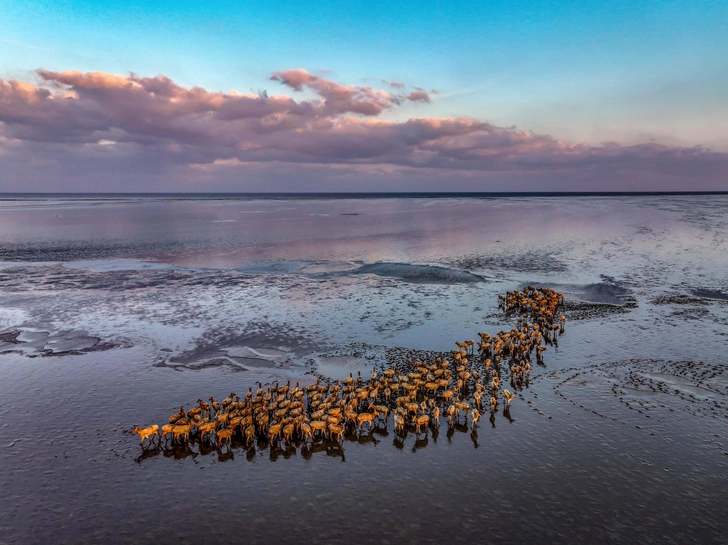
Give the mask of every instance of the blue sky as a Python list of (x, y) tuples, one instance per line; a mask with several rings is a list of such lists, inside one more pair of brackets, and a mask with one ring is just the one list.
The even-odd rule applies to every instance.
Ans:
[[(110, 1), (102, 3), (73, 1), (29, 2), (4, 1), (0, 3), (0, 79), (36, 82), (34, 70), (99, 72), (145, 76), (165, 75), (186, 88), (198, 86), (210, 91), (255, 91), (262, 89), (275, 94), (292, 93), (283, 83), (268, 80), (274, 71), (298, 68), (343, 84), (388, 89), (383, 81), (397, 81), (435, 91), (426, 106), (411, 101), (381, 113), (381, 120), (404, 121), (412, 117), (470, 117), (502, 127), (512, 126), (576, 143), (598, 145), (608, 140), (628, 145), (656, 142), (670, 146), (704, 146), (718, 152), (728, 152), (728, 103), (725, 92), (728, 87), (728, 2), (426, 2), (173, 2)], [(306, 88), (299, 97), (316, 97), (316, 92)]]

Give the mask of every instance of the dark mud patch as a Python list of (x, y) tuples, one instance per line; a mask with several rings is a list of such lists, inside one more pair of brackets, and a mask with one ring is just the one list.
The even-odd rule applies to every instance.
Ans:
[(728, 302), (728, 294), (718, 290), (706, 289), (700, 288), (691, 290), (691, 293), (697, 297), (705, 299), (723, 301)]
[(230, 347), (213, 350), (197, 350), (186, 352), (180, 356), (172, 357), (165, 361), (154, 365), (158, 367), (171, 367), (177, 370), (201, 370), (223, 366), (227, 366), (237, 371), (245, 371), (257, 369), (289, 368), (296, 365), (293, 355), (281, 351), (282, 355), (274, 357), (234, 357), (238, 350), (257, 351), (259, 347), (249, 347)]
[(538, 287), (546, 287), (554, 289), (565, 294), (568, 298), (591, 303), (597, 303), (618, 306), (636, 302), (632, 297), (632, 290), (622, 283), (609, 276), (601, 275), (601, 282), (580, 285), (568, 284), (532, 284)]
[(371, 372), (375, 369), (381, 370), (392, 368), (402, 373), (408, 373), (416, 371), (411, 362), (431, 362), (438, 357), (446, 359), (452, 355), (448, 352), (443, 352), (413, 349), (404, 347), (389, 347), (364, 343), (353, 343), (334, 347), (313, 357), (309, 362), (312, 366), (312, 374), (323, 380), (340, 380), (348, 377), (351, 372), (355, 378), (360, 370), (365, 381), (369, 380)]
[(250, 323), (243, 332), (220, 331), (214, 330), (208, 332), (199, 339), (194, 347), (177, 354), (162, 358), (154, 365), (158, 367), (169, 367), (179, 370), (200, 370), (224, 366), (240, 370), (289, 369), (304, 366), (305, 356), (322, 348), (321, 343), (316, 341), (314, 335), (287, 328), (277, 327), (264, 323)]
[[(21, 330), (14, 329), (12, 330), (0, 332), (0, 343), (5, 343), (14, 344), (18, 344), (23, 341), (18, 341), (18, 337), (21, 333)], [(0, 344), (1, 348), (2, 344)]]
[(703, 319), (710, 314), (710, 309), (703, 307), (695, 307), (691, 308), (687, 308), (674, 311), (669, 316), (683, 319), (694, 320), (699, 320)]
[(29, 357), (44, 357), (55, 356), (76, 355), (109, 350), (117, 348), (130, 346), (129, 342), (125, 340), (120, 341), (104, 340), (99, 337), (91, 335), (85, 331), (69, 330), (53, 333), (46, 331), (26, 331), (18, 329), (14, 329), (0, 333), (0, 354), (13, 353), (19, 353)]
[(669, 305), (695, 305), (706, 306), (712, 304), (712, 302), (704, 298), (691, 296), (684, 294), (662, 294), (650, 300), (651, 304), (660, 306)]
[(524, 284), (540, 287), (550, 288), (565, 294), (563, 312), (569, 320), (581, 320), (598, 319), (618, 314), (625, 314), (638, 307), (637, 300), (632, 294), (632, 290), (622, 284), (611, 277), (602, 275), (602, 282), (581, 285), (565, 284), (544, 284), (540, 283)]
[(276, 261), (274, 262), (270, 262), (257, 264), (238, 268), (235, 270), (247, 274), (293, 274), (301, 271), (313, 263), (310, 262), (300, 261)]
[(437, 358), (449, 359), (452, 355), (448, 352), (444, 352), (428, 350), (423, 350), (399, 347), (386, 348), (386, 354), (387, 364), (402, 372), (411, 372), (415, 369), (410, 364), (415, 361), (430, 362)]
[(187, 370), (197, 371), (206, 369), (215, 368), (226, 367), (235, 372), (242, 372), (247, 371), (247, 369), (226, 358), (218, 357), (200, 361), (195, 361), (188, 364), (184, 364), (171, 361), (161, 361), (154, 364), (154, 367), (168, 367), (178, 371)]
[(226, 350), (235, 347), (256, 347), (262, 350), (280, 351), (300, 356), (323, 348), (320, 340), (314, 333), (307, 331), (290, 327), (284, 327), (272, 325), (266, 322), (252, 322), (247, 324), (244, 331), (211, 331), (205, 334), (200, 340), (197, 350), (204, 350), (211, 347)]
[[(728, 366), (694, 361), (670, 361), (646, 359), (631, 359), (583, 367), (553, 371), (538, 378), (554, 382), (554, 389), (558, 395), (580, 408), (605, 418), (644, 429), (653, 434), (657, 433), (674, 440), (672, 427), (681, 415), (687, 415), (689, 425), (706, 432), (715, 433), (728, 431), (726, 424), (728, 417)], [(728, 445), (718, 445), (728, 455)]]
[(104, 270), (94, 271), (82, 268), (73, 268), (62, 265), (53, 265), (12, 267), (0, 270), (0, 288), (17, 292), (79, 290), (115, 292), (153, 288), (166, 289), (178, 289), (199, 286), (205, 286), (222, 288), (239, 286), (251, 282), (251, 277), (234, 270), (221, 270), (215, 269), (201, 270), (170, 268)]
[(362, 263), (361, 261), (355, 263), (334, 261), (277, 261), (257, 264), (238, 268), (234, 270), (240, 273), (248, 275), (301, 275), (321, 279), (334, 278), (351, 273), (354, 268)]
[(485, 277), (462, 270), (430, 265), (418, 265), (393, 262), (389, 263), (377, 263), (364, 265), (352, 271), (351, 274), (372, 274), (385, 277), (389, 277), (412, 283), (433, 284), (456, 284), (485, 282)]
[[(668, 306), (676, 307), (668, 316), (684, 320), (702, 320), (708, 318), (716, 319), (711, 314), (711, 307), (724, 307), (728, 306), (728, 301), (715, 297), (717, 295), (722, 295), (722, 292), (717, 292), (710, 290), (692, 290), (692, 295), (681, 293), (667, 293), (661, 294), (655, 297), (650, 301), (653, 305), (660, 306)], [(696, 294), (709, 294), (715, 296), (712, 298), (703, 297)]]
[(386, 367), (387, 362), (386, 355), (386, 347), (364, 343), (352, 343), (335, 347), (311, 357), (308, 361), (312, 374), (323, 380), (341, 380), (346, 378), (351, 374), (356, 378), (358, 372), (362, 373), (367, 380), (375, 367)]
[[(0, 261), (13, 262), (64, 262), (69, 261), (135, 257), (163, 252), (168, 253), (178, 252), (205, 247), (205, 241), (179, 240), (153, 241), (102, 240), (87, 239), (83, 240), (63, 240), (44, 242), (31, 242), (11, 243), (7, 242), (0, 244)], [(214, 243), (209, 238), (207, 244)]]
[[(40, 355), (45, 357), (54, 356), (77, 355), (110, 350), (128, 346), (128, 345), (111, 342), (101, 342), (102, 339), (94, 338), (88, 339), (75, 339), (60, 343), (42, 351)], [(87, 346), (77, 347), (79, 343)]]
[(723, 419), (728, 418), (728, 367), (696, 361), (681, 361), (677, 362), (646, 359), (633, 359), (624, 361), (599, 365), (595, 369), (575, 373), (564, 381), (565, 384), (574, 381), (578, 375), (589, 375), (606, 377), (613, 386), (612, 391), (618, 396), (622, 396), (619, 400), (634, 409), (646, 410), (659, 404), (655, 403), (653, 394), (661, 394), (669, 398), (670, 408), (683, 410), (697, 416), (711, 416)]
[(567, 272), (569, 266), (554, 253), (532, 252), (514, 253), (502, 253), (479, 255), (470, 254), (446, 261), (448, 265), (467, 270), (492, 271), (509, 271), (547, 273)]
[(599, 319), (615, 315), (629, 313), (632, 309), (637, 307), (636, 299), (630, 298), (622, 305), (588, 302), (570, 299), (564, 299), (563, 310), (568, 319), (576, 321), (583, 320)]
[(615, 305), (620, 305), (624, 303), (626, 298), (632, 291), (615, 283), (607, 282), (602, 282), (585, 285), (575, 292), (581, 295), (579, 299), (589, 302), (601, 303)]

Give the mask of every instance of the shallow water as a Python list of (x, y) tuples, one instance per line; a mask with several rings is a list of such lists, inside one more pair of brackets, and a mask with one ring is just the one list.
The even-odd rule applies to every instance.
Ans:
[[(0, 203), (0, 368), (0, 543), (136, 543), (141, 541), (268, 542), (421, 542), (725, 543), (728, 529), (728, 365), (728, 196), (583, 198), (254, 200), (196, 201), (59, 201)], [(456, 341), (511, 328), (514, 322), (497, 311), (497, 294), (528, 284), (550, 286), (567, 294), (567, 329), (508, 411), (482, 418), (479, 428), (443, 426), (418, 439), (411, 433), (400, 442), (390, 428), (310, 449), (233, 446), (232, 453), (196, 446), (189, 450), (142, 452), (131, 426), (163, 422), (183, 403), (189, 408), (200, 396), (220, 398), (258, 384), (289, 380), (311, 382), (319, 375), (341, 378), (388, 364), (396, 347), (450, 351)]]

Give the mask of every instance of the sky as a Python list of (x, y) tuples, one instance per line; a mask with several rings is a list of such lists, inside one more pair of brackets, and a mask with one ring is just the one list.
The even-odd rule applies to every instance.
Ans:
[(585, 1), (327, 2), (175, 2), (111, 0), (105, 2), (0, 0), (0, 191), (593, 191), (728, 190), (728, 3), (724, 1)]

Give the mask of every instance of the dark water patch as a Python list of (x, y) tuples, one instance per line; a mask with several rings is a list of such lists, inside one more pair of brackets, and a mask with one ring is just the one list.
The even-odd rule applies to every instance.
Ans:
[(392, 262), (388, 263), (381, 262), (362, 266), (352, 271), (352, 274), (372, 274), (385, 277), (389, 277), (412, 283), (435, 284), (451, 284), (484, 282), (485, 278), (467, 271), (431, 265), (418, 265)]

